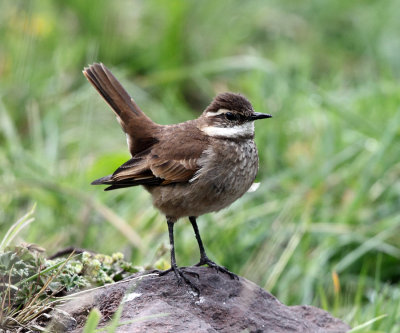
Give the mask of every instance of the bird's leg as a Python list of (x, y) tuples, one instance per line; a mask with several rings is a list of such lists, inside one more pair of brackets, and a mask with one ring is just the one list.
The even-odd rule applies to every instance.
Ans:
[[(160, 277), (161, 276), (165, 275), (172, 271), (173, 271), (178, 281), (178, 285), (182, 283), (182, 280), (191, 287), (193, 291), (194, 291), (198, 294), (200, 294), (198, 287), (193, 284), (185, 275), (185, 273), (192, 274), (191, 272), (183, 272), (183, 269), (178, 268), (176, 261), (175, 255), (174, 236), (173, 230), (175, 221), (168, 219), (167, 220), (169, 235), (170, 246), (171, 268), (165, 271), (161, 271), (158, 273)], [(198, 278), (198, 273), (193, 273), (194, 276), (195, 274)]]
[(216, 270), (227, 274), (233, 279), (238, 279), (238, 276), (235, 274), (226, 269), (225, 267), (217, 265), (216, 263), (209, 259), (205, 251), (200, 235), (196, 220), (196, 217), (190, 215), (189, 219), (193, 227), (198, 244), (200, 252), (200, 261), (194, 266), (198, 266), (207, 265), (212, 268), (216, 269)]

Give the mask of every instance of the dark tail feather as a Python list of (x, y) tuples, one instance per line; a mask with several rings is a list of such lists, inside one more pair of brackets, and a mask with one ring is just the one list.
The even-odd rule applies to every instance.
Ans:
[(133, 180), (135, 179), (130, 180), (126, 180), (118, 182), (112, 183), (110, 182), (106, 184), (112, 185), (104, 189), (104, 191), (114, 190), (117, 189), (135, 186), (142, 185), (160, 185), (163, 181), (163, 179), (157, 177), (155, 178), (147, 179)]
[(102, 64), (96, 63), (88, 67), (84, 68), (83, 73), (89, 81), (96, 89), (117, 114), (124, 122), (128, 122), (132, 116), (144, 116), (144, 114), (130, 96), (111, 72)]
[(117, 189), (131, 187), (136, 185), (129, 184), (125, 185), (121, 185), (115, 184), (116, 185), (112, 185), (104, 189), (104, 191), (108, 191)]
[(111, 181), (112, 175), (109, 175), (95, 180), (90, 184), (92, 185), (96, 185), (109, 184), (113, 183)]
[(119, 182), (111, 179), (113, 175), (109, 175), (104, 177), (103, 177), (93, 181), (90, 185), (110, 185), (110, 186), (104, 189), (106, 191), (135, 186), (142, 185), (160, 185), (163, 181), (163, 179), (157, 177), (153, 178), (134, 180), (136, 179), (131, 179), (120, 181)]

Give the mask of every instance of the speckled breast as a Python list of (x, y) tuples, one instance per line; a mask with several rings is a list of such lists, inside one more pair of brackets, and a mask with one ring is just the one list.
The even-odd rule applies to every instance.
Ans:
[(167, 216), (177, 219), (186, 216), (198, 216), (209, 212), (216, 211), (226, 207), (242, 196), (251, 186), (256, 176), (258, 168), (258, 156), (256, 147), (254, 141), (250, 139), (237, 141), (231, 140), (215, 139), (210, 146), (203, 154), (198, 162), (200, 169), (188, 183), (154, 187), (153, 188), (147, 187), (153, 198), (153, 202), (156, 207)]

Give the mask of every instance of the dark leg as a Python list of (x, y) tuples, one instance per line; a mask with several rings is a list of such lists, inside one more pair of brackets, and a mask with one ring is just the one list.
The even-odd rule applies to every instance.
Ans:
[[(182, 269), (178, 268), (176, 262), (175, 254), (174, 237), (173, 231), (174, 225), (174, 221), (167, 219), (168, 228), (169, 234), (170, 247), (171, 259), (171, 268), (167, 270), (159, 272), (159, 276), (162, 276), (167, 274), (172, 271), (174, 272), (179, 284), (181, 284), (182, 280), (187, 284), (198, 294), (199, 294), (199, 290), (185, 275)], [(198, 276), (196, 272), (191, 274)], [(190, 274), (192, 273), (190, 272), (184, 272)]]
[(193, 227), (197, 241), (199, 246), (200, 254), (200, 261), (194, 266), (198, 266), (207, 265), (210, 267), (227, 274), (233, 279), (238, 279), (238, 276), (235, 274), (226, 269), (225, 267), (217, 265), (216, 263), (209, 259), (206, 253), (201, 239), (196, 220), (196, 217), (190, 215), (189, 219)]

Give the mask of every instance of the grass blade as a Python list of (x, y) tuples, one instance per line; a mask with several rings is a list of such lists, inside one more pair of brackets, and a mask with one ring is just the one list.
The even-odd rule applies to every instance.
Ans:
[(35, 220), (32, 216), (35, 211), (36, 205), (37, 204), (34, 204), (30, 211), (27, 213), (10, 227), (7, 232), (5, 236), (3, 238), (1, 243), (0, 244), (0, 252), (4, 251), (4, 250), (11, 242), (14, 238), (21, 230)]
[(92, 309), (89, 315), (83, 330), (83, 333), (92, 333), (96, 332), (96, 327), (97, 327), (99, 323), (101, 318), (101, 314), (99, 310), (97, 308), (93, 308), (95, 309)]
[[(388, 316), (386, 315), (388, 314), (383, 314), (368, 321), (355, 327), (348, 332), (348, 333), (361, 332), (362, 330), (375, 322), (376, 322)], [(363, 332), (365, 332), (364, 330)]]

